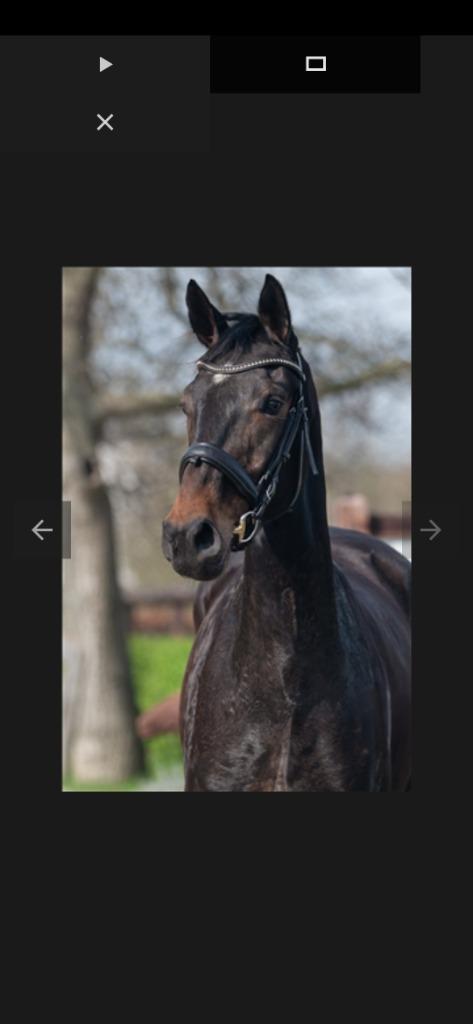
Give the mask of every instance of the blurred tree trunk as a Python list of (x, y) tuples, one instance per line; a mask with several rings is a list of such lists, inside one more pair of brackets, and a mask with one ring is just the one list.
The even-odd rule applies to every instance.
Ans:
[(112, 517), (108, 494), (99, 474), (95, 453), (96, 431), (94, 416), (94, 394), (88, 367), (90, 340), (90, 312), (99, 273), (98, 268), (67, 268), (64, 272), (64, 443), (63, 448), (64, 498), (71, 501), (72, 527), (72, 558), (64, 561), (63, 661), (64, 665), (64, 727), (63, 762), (64, 774), (80, 781), (112, 782), (126, 779), (142, 769), (142, 749), (134, 730), (135, 713), (127, 654), (124, 614), (117, 585)]

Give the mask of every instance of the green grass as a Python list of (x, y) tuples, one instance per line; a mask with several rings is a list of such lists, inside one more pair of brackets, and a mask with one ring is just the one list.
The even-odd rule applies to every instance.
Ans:
[(117, 783), (107, 783), (79, 782), (72, 779), (68, 778), (63, 781), (63, 792), (71, 791), (76, 792), (111, 792), (136, 791), (139, 786), (140, 779), (131, 778), (123, 782)]
[[(134, 634), (129, 637), (129, 653), (137, 712), (145, 711), (159, 701), (180, 689), (193, 638), (188, 636), (161, 636)], [(157, 779), (166, 775), (173, 776), (183, 771), (183, 758), (179, 737), (173, 733), (144, 741), (147, 777)], [(141, 788), (141, 779), (130, 779), (120, 784), (81, 784), (69, 779), (64, 781), (64, 791), (135, 791)]]
[[(186, 636), (151, 636), (136, 634), (130, 637), (129, 646), (136, 702), (139, 712), (146, 710), (154, 704), (180, 689), (193, 638)], [(155, 777), (161, 772), (173, 770), (182, 765), (182, 752), (179, 739), (176, 735), (170, 734), (145, 741), (147, 773)]]

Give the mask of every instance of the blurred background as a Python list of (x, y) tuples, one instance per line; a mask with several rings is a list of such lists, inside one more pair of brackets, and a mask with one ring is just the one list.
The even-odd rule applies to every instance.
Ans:
[(161, 521), (175, 499), (179, 458), (186, 446), (185, 421), (178, 405), (181, 390), (194, 376), (194, 363), (203, 350), (189, 328), (185, 303), (185, 287), (192, 276), (221, 310), (255, 312), (266, 272), (280, 279), (289, 300), (294, 328), (314, 374), (321, 407), (330, 522), (375, 533), (409, 556), (411, 279), (410, 268), (66, 268), (63, 275), (64, 375), (64, 499), (72, 502), (72, 559), (64, 561), (63, 624), (63, 770), (65, 790), (183, 790), (182, 758), (177, 731), (177, 697), (192, 641), (192, 601), (195, 584), (176, 575), (161, 554)]

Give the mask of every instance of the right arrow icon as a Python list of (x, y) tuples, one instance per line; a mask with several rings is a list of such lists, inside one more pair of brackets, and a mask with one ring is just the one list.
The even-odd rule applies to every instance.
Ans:
[(101, 72), (113, 66), (112, 62), (108, 61), (108, 60), (100, 56), (99, 61), (99, 71)]
[(441, 528), (430, 518), (429, 522), (431, 526), (420, 529), (420, 532), (425, 532), (430, 533), (429, 541), (430, 541), (436, 538), (441, 531)]

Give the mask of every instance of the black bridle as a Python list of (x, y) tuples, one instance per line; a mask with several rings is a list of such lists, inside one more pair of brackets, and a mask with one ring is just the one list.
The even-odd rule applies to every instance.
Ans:
[[(241, 516), (239, 524), (234, 531), (233, 549), (237, 549), (252, 540), (275, 494), (283, 465), (289, 460), (297, 437), (301, 436), (298, 479), (294, 495), (289, 505), (273, 519), (289, 513), (296, 504), (301, 490), (304, 470), (304, 455), (306, 451), (311, 471), (315, 476), (318, 472), (310, 439), (308, 413), (304, 390), (305, 377), (298, 348), (296, 347), (296, 362), (278, 357), (270, 357), (239, 364), (219, 365), (198, 361), (197, 367), (215, 374), (231, 375), (268, 366), (284, 366), (298, 376), (298, 387), (295, 400), (288, 414), (282, 435), (264, 473), (256, 484), (249, 474), (230, 453), (209, 442), (197, 442), (189, 446), (181, 460), (179, 474), (180, 482), (187, 465), (205, 463), (219, 470), (249, 503), (251, 509)], [(253, 521), (253, 527), (250, 533), (246, 535), (248, 519)]]

